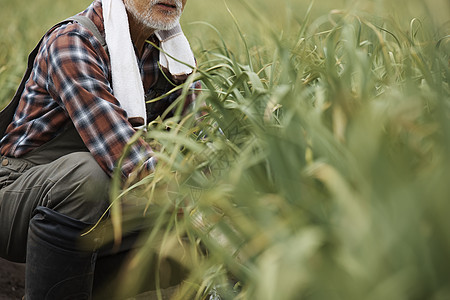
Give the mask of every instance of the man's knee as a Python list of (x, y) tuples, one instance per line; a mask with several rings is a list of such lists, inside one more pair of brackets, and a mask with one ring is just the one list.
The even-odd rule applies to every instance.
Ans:
[(58, 212), (85, 222), (96, 222), (106, 209), (109, 203), (109, 189), (110, 179), (97, 163), (89, 152), (77, 152), (65, 156), (55, 161), (52, 167), (56, 169), (49, 178), (52, 187), (47, 195), (46, 206)]

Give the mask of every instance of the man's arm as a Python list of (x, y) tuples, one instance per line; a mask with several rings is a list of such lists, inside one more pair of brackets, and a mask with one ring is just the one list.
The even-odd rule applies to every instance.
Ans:
[[(92, 37), (86, 31), (64, 30), (56, 30), (42, 56), (46, 58), (48, 91), (69, 116), (87, 147), (98, 163), (107, 174), (111, 175), (116, 167), (125, 146), (135, 132), (128, 120), (125, 112), (120, 106), (114, 95), (108, 78), (109, 74), (108, 65), (105, 60), (107, 56), (102, 47), (93, 46)], [(136, 143), (132, 145), (121, 169), (124, 176), (128, 176), (135, 168), (145, 162), (145, 167), (150, 168), (152, 162), (148, 161), (152, 154), (151, 147), (140, 138)]]

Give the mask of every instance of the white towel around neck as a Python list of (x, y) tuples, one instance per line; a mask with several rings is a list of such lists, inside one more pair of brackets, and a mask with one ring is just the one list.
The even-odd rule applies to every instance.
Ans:
[[(141, 75), (138, 67), (137, 60), (131, 38), (126, 10), (123, 0), (102, 0), (103, 13), (105, 32), (105, 38), (108, 48), (111, 63), (112, 83), (114, 91), (114, 95), (118, 100), (121, 106), (127, 113), (129, 119), (134, 118), (141, 118), (146, 125), (147, 121), (146, 118), (145, 95)], [(176, 27), (170, 30), (158, 31), (155, 33), (160, 41), (160, 46), (163, 51), (160, 54), (160, 64), (165, 68), (173, 75), (184, 75), (189, 74), (193, 71), (189, 66), (195, 66), (195, 59), (189, 44), (181, 29), (179, 23)], [(171, 56), (186, 64), (179, 62), (171, 58)]]
[(182, 30), (180, 24), (169, 30), (164, 30), (156, 31), (155, 34), (160, 42), (160, 48), (164, 51), (160, 51), (160, 64), (169, 71), (173, 75), (184, 75), (192, 73), (192, 69), (195, 65), (195, 59), (189, 43)]

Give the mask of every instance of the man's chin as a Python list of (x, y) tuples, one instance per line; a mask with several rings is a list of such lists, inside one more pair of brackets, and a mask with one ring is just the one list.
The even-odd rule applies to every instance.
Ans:
[(179, 24), (179, 17), (177, 17), (173, 20), (168, 22), (167, 20), (162, 20), (158, 21), (158, 20), (147, 21), (146, 24), (149, 27), (155, 30), (168, 30), (172, 29)]

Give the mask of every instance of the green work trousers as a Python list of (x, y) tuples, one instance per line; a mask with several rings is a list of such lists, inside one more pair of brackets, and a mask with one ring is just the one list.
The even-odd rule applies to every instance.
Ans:
[(0, 176), (0, 256), (11, 261), (20, 262), (25, 262), (27, 238), (29, 223), (37, 206), (46, 207), (69, 217), (88, 223), (94, 224), (103, 215), (109, 204), (108, 191), (110, 179), (97, 163), (89, 152), (73, 152), (60, 157), (48, 163), (35, 165), (27, 160), (7, 157), (1, 157)]

